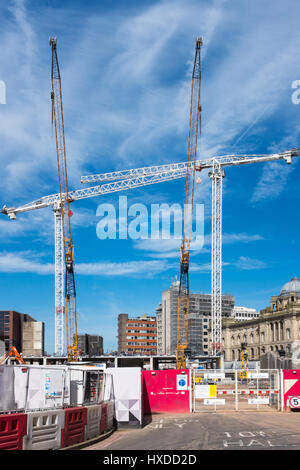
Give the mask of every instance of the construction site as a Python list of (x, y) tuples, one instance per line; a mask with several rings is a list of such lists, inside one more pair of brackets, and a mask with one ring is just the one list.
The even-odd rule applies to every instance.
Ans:
[[(51, 71), (51, 117), (54, 137), (53, 155), (57, 165), (57, 192), (19, 206), (3, 205), (0, 213), (13, 225), (20, 214), (52, 208), (53, 214), (54, 236), (54, 309), (54, 354), (45, 355), (43, 345), (45, 333), (44, 324), (27, 315), (3, 311), (0, 316), (0, 333), (8, 330), (13, 323), (24, 335), (6, 348), (0, 360), (0, 450), (53, 450), (66, 449), (105, 450), (250, 449), (300, 449), (299, 417), (300, 399), (300, 279), (294, 277), (272, 296), (270, 306), (259, 314), (252, 308), (243, 316), (243, 307), (232, 317), (234, 297), (224, 293), (222, 285), (223, 209), (222, 203), (225, 168), (230, 180), (230, 168), (239, 166), (247, 168), (257, 163), (291, 165), (300, 155), (296, 145), (277, 153), (217, 155), (207, 158), (198, 151), (202, 137), (202, 49), (206, 39), (197, 36), (189, 95), (185, 97), (189, 107), (187, 134), (187, 157), (185, 161), (126, 169), (112, 168), (111, 172), (84, 175), (78, 183), (89, 186), (70, 189), (69, 178), (70, 164), (65, 135), (63, 104), (63, 69), (59, 65), (59, 41), (57, 37), (50, 37), (49, 67)], [(104, 354), (102, 337), (78, 334), (78, 318), (74, 240), (72, 234), (72, 216), (78, 201), (163, 183), (161, 192), (172, 180), (185, 180), (184, 198), (177, 200), (184, 205), (182, 238), (178, 258), (178, 278), (163, 295), (154, 317), (145, 315), (131, 320), (126, 313), (118, 316), (118, 351), (115, 355)], [(210, 294), (194, 294), (190, 290), (192, 229), (197, 199), (195, 187), (206, 170), (211, 183), (210, 280)]]

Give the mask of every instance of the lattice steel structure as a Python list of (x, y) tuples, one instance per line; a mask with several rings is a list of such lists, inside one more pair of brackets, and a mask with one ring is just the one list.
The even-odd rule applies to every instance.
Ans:
[(218, 355), (222, 348), (222, 182), (225, 174), (220, 164), (213, 162), (213, 170), (209, 174), (212, 181), (212, 220), (211, 243), (211, 320), (212, 342), (211, 346), (212, 350), (212, 355)]
[(92, 182), (116, 180), (122, 178), (130, 180), (133, 176), (154, 175), (163, 171), (174, 172), (182, 171), (195, 166), (195, 170), (212, 169), (209, 175), (212, 181), (212, 230), (211, 253), (211, 284), (212, 340), (212, 355), (220, 354), (222, 349), (222, 183), (224, 176), (223, 167), (283, 160), (290, 165), (293, 157), (299, 157), (300, 153), (298, 149), (294, 148), (290, 150), (275, 154), (230, 155), (218, 156), (207, 159), (178, 163), (174, 163), (120, 171), (100, 174), (83, 176), (81, 182)]

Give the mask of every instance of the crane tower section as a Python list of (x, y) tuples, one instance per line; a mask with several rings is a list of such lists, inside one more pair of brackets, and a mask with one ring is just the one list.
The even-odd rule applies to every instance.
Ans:
[(186, 181), (184, 214), (183, 235), (180, 253), (180, 280), (178, 298), (177, 335), (176, 359), (177, 369), (185, 368), (186, 364), (186, 351), (188, 344), (188, 328), (189, 306), (189, 260), (192, 226), (194, 198), (195, 172), (196, 168), (198, 136), (201, 136), (201, 108), (200, 99), (201, 77), (201, 58), (200, 53), (203, 42), (201, 37), (196, 39), (196, 47), (192, 78), (189, 126), (188, 151), (188, 155), (186, 171)]
[(57, 42), (56, 38), (50, 38), (50, 44), (52, 51), (51, 82), (52, 86), (51, 96), (52, 106), (52, 121), (54, 124), (56, 140), (57, 161), (59, 185), (59, 202), (54, 209), (61, 220), (61, 231), (62, 243), (64, 251), (65, 273), (65, 279), (64, 292), (65, 296), (64, 309), (66, 325), (67, 355), (69, 361), (78, 361), (77, 328), (76, 297), (74, 267), (74, 247), (72, 242), (71, 229), (71, 216), (70, 203), (72, 200), (69, 195), (67, 169), (66, 148), (65, 141), (61, 79), (57, 54)]

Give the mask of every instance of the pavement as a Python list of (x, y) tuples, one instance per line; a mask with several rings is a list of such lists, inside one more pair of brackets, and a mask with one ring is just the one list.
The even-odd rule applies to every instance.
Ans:
[(180, 414), (169, 415), (165, 414), (153, 415), (142, 429), (135, 429), (117, 430), (110, 437), (103, 441), (86, 447), (82, 450), (179, 450), (183, 451), (200, 450), (300, 450), (300, 413), (295, 412), (285, 413), (275, 411), (265, 412), (256, 412), (231, 412)]

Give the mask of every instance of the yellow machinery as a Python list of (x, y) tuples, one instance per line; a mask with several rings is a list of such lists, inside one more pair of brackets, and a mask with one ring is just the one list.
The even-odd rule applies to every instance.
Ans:
[(201, 68), (200, 51), (203, 43), (202, 38), (196, 38), (196, 48), (192, 79), (190, 112), (188, 148), (188, 155), (186, 177), (184, 216), (183, 235), (180, 254), (180, 281), (178, 299), (177, 332), (176, 363), (177, 370), (186, 368), (186, 352), (188, 344), (188, 328), (189, 306), (189, 260), (192, 224), (194, 196), (194, 191), (197, 151), (198, 131), (201, 136), (201, 113), (200, 96), (201, 74)]
[(240, 373), (239, 371), (239, 376), (241, 380), (241, 381), (249, 379), (248, 378), (248, 357), (247, 343), (242, 343), (241, 346), (241, 355), (242, 365)]
[(66, 152), (63, 113), (62, 92), (60, 72), (58, 62), (56, 45), (57, 41), (56, 38), (50, 38), (50, 44), (52, 51), (51, 83), (52, 85), (51, 97), (52, 103), (52, 121), (54, 122), (56, 141), (57, 160), (60, 198), (60, 205), (59, 209), (61, 213), (62, 225), (62, 232), (64, 249), (65, 265), (65, 315), (66, 327), (67, 349), (67, 355), (68, 361), (78, 361), (77, 313), (76, 310), (76, 297), (74, 267), (74, 247), (72, 242), (71, 229), (71, 223), (70, 221), (72, 213), (70, 209), (71, 198), (69, 197)]

